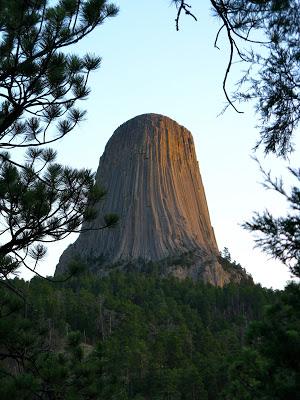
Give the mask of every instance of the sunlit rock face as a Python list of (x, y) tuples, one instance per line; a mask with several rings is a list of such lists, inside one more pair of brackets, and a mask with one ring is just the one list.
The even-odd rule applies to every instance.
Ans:
[[(154, 114), (144, 114), (127, 121), (116, 130), (108, 142), (101, 158), (96, 176), (96, 182), (107, 190), (107, 194), (98, 206), (98, 217), (91, 223), (85, 223), (82, 227), (94, 229), (81, 234), (75, 243), (69, 246), (62, 255), (56, 270), (56, 275), (65, 272), (69, 260), (79, 258), (85, 262), (88, 268), (96, 273), (103, 274), (108, 272), (112, 266), (121, 268), (130, 262), (138, 268), (144, 263), (165, 260), (164, 273), (170, 273), (180, 278), (202, 279), (215, 285), (222, 286), (231, 280), (238, 281), (243, 278), (224, 270), (217, 260), (218, 248), (211, 223), (203, 185), (196, 156), (192, 135), (187, 129), (165, 116)], [(103, 230), (94, 230), (103, 224), (103, 214), (116, 213), (121, 219), (116, 227)], [(189, 266), (184, 264), (188, 254)]]

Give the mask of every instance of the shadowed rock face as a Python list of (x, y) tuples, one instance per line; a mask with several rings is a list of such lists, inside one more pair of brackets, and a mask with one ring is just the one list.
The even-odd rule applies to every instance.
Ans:
[(216, 285), (222, 286), (231, 279), (217, 261), (218, 249), (211, 223), (191, 133), (186, 129), (167, 117), (155, 114), (144, 114), (131, 119), (118, 128), (108, 142), (101, 158), (96, 177), (97, 184), (107, 189), (107, 194), (104, 200), (99, 203), (98, 209), (99, 217), (91, 223), (84, 224), (83, 228), (95, 228), (103, 224), (102, 215), (109, 213), (117, 213), (120, 221), (117, 227), (103, 230), (95, 230), (80, 234), (76, 242), (68, 247), (61, 257), (55, 273), (63, 273), (70, 259), (79, 257), (86, 262), (89, 268), (97, 273), (103, 272), (103, 266), (115, 263), (122, 264), (136, 260), (156, 261), (183, 254), (193, 254), (193, 263), (188, 269), (178, 265), (169, 267), (170, 273), (182, 278), (189, 276), (195, 279), (200, 278)]

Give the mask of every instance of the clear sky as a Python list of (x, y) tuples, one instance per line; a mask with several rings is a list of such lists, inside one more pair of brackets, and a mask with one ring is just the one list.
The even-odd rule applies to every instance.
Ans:
[[(170, 117), (191, 131), (194, 138), (200, 169), (206, 192), (212, 222), (220, 250), (226, 246), (230, 251), (233, 259), (241, 263), (256, 281), (267, 287), (282, 288), (290, 276), (285, 266), (261, 254), (259, 250), (253, 250), (253, 236), (242, 229), (239, 225), (252, 215), (252, 211), (260, 211), (267, 208), (277, 214), (286, 212), (285, 205), (280, 196), (264, 189), (260, 184), (262, 178), (257, 165), (251, 158), (252, 149), (258, 139), (257, 118), (251, 105), (241, 105), (242, 114), (238, 114), (229, 108), (223, 116), (218, 116), (225, 103), (222, 82), (228, 56), (228, 47), (225, 40), (220, 41), (220, 51), (213, 47), (218, 22), (211, 14), (208, 0), (194, 0), (194, 12), (198, 18), (198, 23), (183, 14), (179, 33), (175, 28), (176, 11), (168, 0), (132, 1), (119, 0), (114, 3), (120, 5), (120, 14), (115, 18), (110, 20), (73, 48), (72, 52), (82, 54), (90, 52), (104, 57), (102, 67), (92, 75), (90, 80), (91, 94), (81, 105), (88, 110), (87, 119), (73, 132), (56, 146), (60, 162), (79, 168), (97, 169), (99, 160), (108, 139), (120, 124), (137, 115), (150, 112), (159, 113)], [(47, 259), (40, 265), (39, 272), (49, 275), (53, 274), (60, 254), (69, 243), (75, 240), (74, 236), (50, 247)], [(270, 157), (264, 158), (260, 152), (260, 159), (265, 168), (274, 170), (274, 174), (285, 175), (287, 162)], [(240, 65), (235, 65), (231, 80), (232, 86), (239, 76)], [(293, 166), (299, 166), (295, 161), (300, 152), (295, 152), (290, 161)], [(29, 278), (25, 271), (22, 276)]]

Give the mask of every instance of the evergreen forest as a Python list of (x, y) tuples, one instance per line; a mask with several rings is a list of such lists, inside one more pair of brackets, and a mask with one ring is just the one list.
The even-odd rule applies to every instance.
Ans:
[(114, 272), (103, 278), (86, 274), (72, 278), (63, 283), (55, 283), (35, 276), (30, 282), (15, 278), (11, 283), (17, 291), (21, 291), (26, 296), (24, 300), (10, 291), (1, 290), (1, 308), (0, 329), (1, 345), (0, 398), (4, 400), (17, 399), (135, 399), (198, 400), (237, 399), (294, 399), (299, 387), (300, 318), (299, 295), (299, 285), (291, 284), (283, 291), (272, 291), (248, 281), (239, 285), (230, 284), (222, 288), (188, 280), (180, 281), (171, 277), (163, 277), (157, 272)]

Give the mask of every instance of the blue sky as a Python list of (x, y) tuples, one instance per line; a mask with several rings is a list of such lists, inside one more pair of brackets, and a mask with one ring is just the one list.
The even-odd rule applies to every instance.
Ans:
[[(90, 80), (91, 94), (82, 104), (88, 111), (86, 120), (73, 132), (56, 146), (60, 161), (73, 167), (97, 169), (99, 160), (108, 139), (120, 124), (137, 115), (149, 112), (154, 112), (169, 116), (191, 131), (194, 138), (200, 170), (205, 187), (212, 222), (220, 249), (228, 247), (234, 259), (241, 263), (256, 281), (267, 287), (282, 288), (290, 276), (285, 266), (261, 254), (259, 250), (253, 250), (253, 237), (239, 226), (255, 210), (269, 209), (278, 215), (285, 212), (285, 204), (279, 196), (266, 190), (258, 183), (263, 181), (257, 165), (251, 158), (252, 149), (258, 139), (257, 118), (251, 105), (241, 105), (244, 114), (238, 114), (229, 108), (223, 116), (217, 116), (225, 105), (222, 83), (228, 57), (228, 47), (226, 41), (221, 38), (219, 51), (213, 45), (218, 25), (209, 8), (209, 1), (194, 0), (194, 12), (198, 18), (198, 22), (183, 15), (179, 33), (175, 28), (176, 9), (166, 0), (141, 1), (135, 0), (129, 1), (121, 0), (114, 3), (120, 5), (120, 14), (115, 18), (110, 20), (73, 48), (72, 52), (82, 54), (89, 52), (100, 55), (103, 59), (102, 67), (92, 75)], [(51, 275), (61, 253), (67, 244), (75, 240), (74, 236), (65, 241), (49, 247), (48, 257), (40, 266), (40, 273)], [(259, 157), (266, 169), (272, 168), (275, 174), (284, 174), (287, 163), (272, 157)], [(230, 80), (231, 88), (240, 75), (240, 65), (235, 65)], [(291, 164), (296, 166), (297, 152), (291, 158)]]

